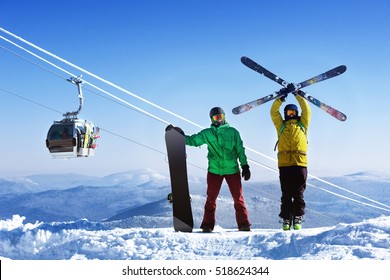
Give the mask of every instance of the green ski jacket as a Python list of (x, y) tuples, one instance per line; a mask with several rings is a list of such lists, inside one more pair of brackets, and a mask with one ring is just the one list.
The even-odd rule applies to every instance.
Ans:
[(247, 158), (245, 154), (245, 150), (243, 146), (243, 142), (238, 131), (227, 123), (218, 127), (218, 128), (212, 125), (208, 128), (203, 130), (196, 134), (189, 136), (186, 135), (186, 145), (197, 147), (207, 143), (208, 149), (208, 171), (214, 174), (221, 175), (229, 175), (234, 174), (240, 171), (238, 161), (239, 161), (242, 166), (247, 164)]

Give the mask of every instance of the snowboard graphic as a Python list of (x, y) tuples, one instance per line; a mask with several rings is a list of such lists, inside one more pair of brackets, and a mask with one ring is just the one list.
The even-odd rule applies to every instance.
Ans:
[(173, 205), (173, 223), (175, 231), (186, 232), (192, 232), (193, 226), (193, 220), (188, 183), (186, 158), (185, 139), (184, 134), (180, 128), (171, 126), (168, 126), (166, 130), (165, 136), (170, 174), (172, 194), (171, 198)]

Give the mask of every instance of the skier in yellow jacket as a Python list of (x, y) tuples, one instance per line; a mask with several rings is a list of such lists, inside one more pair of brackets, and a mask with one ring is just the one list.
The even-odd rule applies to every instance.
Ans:
[(302, 112), (299, 117), (298, 107), (294, 104), (289, 104), (284, 107), (284, 120), (279, 110), (287, 95), (275, 100), (271, 108), (271, 117), (278, 134), (278, 159), (279, 175), (282, 193), (281, 202), (281, 210), (279, 215), (283, 220), (283, 230), (290, 230), (292, 224), (295, 230), (301, 229), (301, 225), (305, 211), (304, 191), (306, 187), (307, 171), (308, 162), (307, 157), (308, 146), (307, 137), (307, 131), (310, 123), (311, 111), (307, 101), (299, 95), (293, 93), (301, 108)]

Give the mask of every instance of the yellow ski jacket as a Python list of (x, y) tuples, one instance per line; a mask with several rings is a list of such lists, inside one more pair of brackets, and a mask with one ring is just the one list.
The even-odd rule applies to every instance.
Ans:
[[(292, 119), (285, 122), (279, 110), (283, 102), (279, 98), (274, 101), (271, 107), (271, 117), (278, 134), (279, 141), (278, 144), (278, 167), (293, 166), (300, 166), (307, 167), (308, 163), (307, 156), (308, 147), (307, 136), (307, 131), (309, 126), (311, 115), (311, 110), (306, 100), (297, 94), (295, 96), (301, 108), (302, 114), (301, 112), (300, 121), (304, 128), (299, 125), (297, 119)], [(281, 129), (285, 123), (282, 133), (280, 133)]]

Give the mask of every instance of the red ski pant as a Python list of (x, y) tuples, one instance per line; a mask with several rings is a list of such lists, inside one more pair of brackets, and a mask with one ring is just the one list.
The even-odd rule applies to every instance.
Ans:
[(251, 226), (248, 218), (248, 214), (242, 193), (242, 188), (240, 172), (230, 175), (218, 175), (208, 172), (207, 177), (207, 199), (205, 205), (205, 210), (201, 228), (214, 229), (215, 222), (216, 202), (218, 196), (222, 185), (223, 179), (225, 179), (228, 185), (229, 189), (234, 201), (234, 205), (237, 225), (239, 229), (244, 226)]

